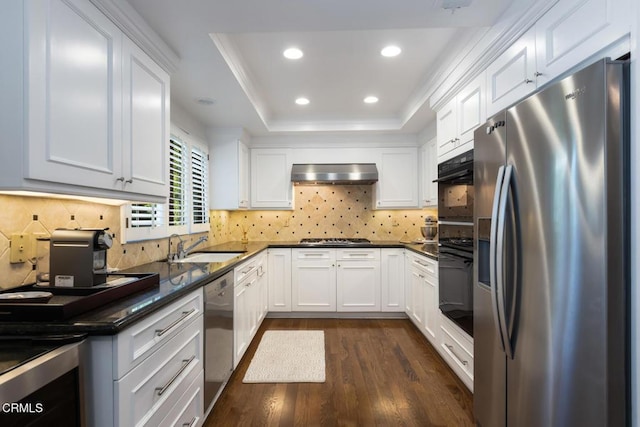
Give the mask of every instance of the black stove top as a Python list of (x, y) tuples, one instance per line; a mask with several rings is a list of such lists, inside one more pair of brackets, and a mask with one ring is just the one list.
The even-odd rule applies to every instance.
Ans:
[(346, 246), (368, 244), (372, 243), (368, 239), (362, 238), (343, 238), (339, 237), (337, 238), (305, 238), (301, 239), (299, 243), (303, 245), (307, 245), (320, 246), (324, 245), (331, 246)]

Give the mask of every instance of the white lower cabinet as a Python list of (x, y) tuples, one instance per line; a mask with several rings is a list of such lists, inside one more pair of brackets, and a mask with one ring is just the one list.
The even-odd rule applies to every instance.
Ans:
[(439, 331), (439, 320), (438, 279), (437, 277), (438, 265), (437, 261), (418, 254), (407, 252), (406, 257), (406, 266), (407, 270), (406, 283), (407, 300), (406, 309), (406, 313), (414, 323), (432, 344), (434, 347), (438, 347)]
[(259, 274), (260, 259), (256, 257), (238, 266), (234, 270), (235, 283), (234, 288), (234, 368), (237, 366), (258, 329), (264, 316), (263, 309), (264, 306), (261, 300), (262, 294), (260, 286), (266, 284)]
[[(85, 405), (87, 424), (93, 426), (156, 426), (173, 425), (173, 419), (201, 425), (203, 420), (203, 318), (203, 289), (198, 289), (157, 312), (150, 315), (116, 335), (90, 337), (87, 343), (88, 349), (83, 356), (83, 363), (86, 368), (84, 386), (86, 398)], [(180, 402), (188, 402), (186, 407)]]
[(443, 358), (471, 391), (473, 392), (474, 364), (473, 363), (473, 339), (464, 332), (445, 316), (439, 313), (440, 335), (441, 335), (440, 342), (438, 349)]
[(337, 311), (347, 312), (366, 311), (364, 312), (381, 311), (381, 284), (380, 249), (336, 249), (337, 275), (336, 288), (337, 304)]
[(336, 254), (335, 249), (292, 249), (292, 289), (291, 293), (292, 301), (291, 311), (336, 311)]
[(386, 312), (405, 312), (405, 293), (404, 284), (405, 270), (404, 249), (400, 248), (386, 248), (381, 250), (381, 311)]
[(292, 249), (288, 248), (269, 248), (268, 251), (268, 311), (279, 312), (291, 312), (291, 293), (292, 289), (291, 284), (292, 277), (291, 272), (291, 265)]

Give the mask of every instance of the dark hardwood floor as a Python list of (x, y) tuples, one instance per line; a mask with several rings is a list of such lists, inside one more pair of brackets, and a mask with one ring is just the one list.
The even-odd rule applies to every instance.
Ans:
[[(467, 426), (473, 426), (472, 395), (449, 368), (434, 349), (409, 320), (317, 319), (266, 319), (204, 424), (205, 427), (230, 426)], [(260, 384), (243, 384), (242, 380), (264, 331), (270, 329), (325, 330), (326, 383)]]

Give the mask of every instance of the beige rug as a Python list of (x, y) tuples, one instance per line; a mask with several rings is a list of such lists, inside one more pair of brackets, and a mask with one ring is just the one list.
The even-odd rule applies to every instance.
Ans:
[(325, 382), (325, 360), (324, 331), (315, 330), (307, 331), (272, 330), (265, 332), (247, 371), (243, 380), (244, 383), (282, 383), (305, 382)]

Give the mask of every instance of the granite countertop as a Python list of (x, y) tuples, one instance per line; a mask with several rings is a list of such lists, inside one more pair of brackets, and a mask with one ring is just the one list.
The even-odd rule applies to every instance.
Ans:
[[(66, 321), (44, 322), (0, 322), (0, 335), (63, 334), (85, 333), (91, 335), (110, 335), (115, 334), (156, 310), (230, 271), (240, 263), (254, 256), (268, 247), (281, 248), (311, 247), (292, 242), (228, 242), (200, 249), (195, 252), (243, 252), (239, 256), (224, 262), (204, 264), (155, 262), (142, 265), (122, 271), (128, 273), (159, 273), (159, 285), (111, 303), (106, 306), (72, 318)], [(371, 244), (351, 247), (404, 248), (437, 260), (437, 245), (409, 244), (396, 241), (372, 241)]]
[[(103, 307), (72, 318), (66, 321), (40, 322), (0, 322), (0, 334), (13, 341), (10, 337), (34, 335), (68, 335), (75, 334), (102, 335), (114, 335), (158, 309), (234, 269), (237, 265), (270, 247), (276, 248), (317, 247), (319, 246), (300, 245), (296, 240), (286, 242), (228, 242), (200, 249), (195, 252), (240, 252), (239, 256), (224, 262), (204, 264), (155, 262), (142, 265), (122, 271), (126, 273), (159, 273), (159, 285), (111, 303)], [(349, 247), (404, 248), (437, 260), (437, 244), (419, 244), (380, 240), (364, 245), (355, 245)], [(15, 365), (3, 367), (5, 371), (18, 364), (16, 354), (30, 350), (31, 343), (12, 342), (0, 348), (0, 358), (7, 358)], [(320, 246), (324, 247), (345, 247), (343, 246)]]

